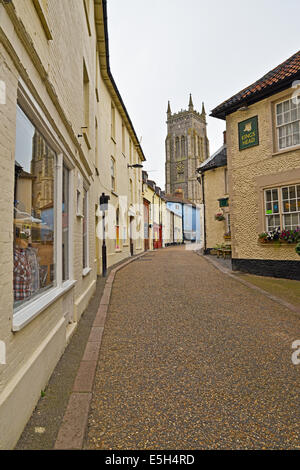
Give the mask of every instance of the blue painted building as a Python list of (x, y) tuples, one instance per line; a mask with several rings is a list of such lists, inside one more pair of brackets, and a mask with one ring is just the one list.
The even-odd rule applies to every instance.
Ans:
[(199, 242), (201, 237), (200, 216), (200, 208), (194, 204), (188, 201), (179, 199), (171, 196), (165, 196), (166, 200), (166, 205), (169, 210), (182, 218), (183, 230), (183, 241), (192, 242)]

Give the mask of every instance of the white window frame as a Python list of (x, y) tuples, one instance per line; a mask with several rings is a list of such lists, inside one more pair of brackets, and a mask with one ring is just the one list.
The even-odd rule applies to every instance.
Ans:
[[(274, 187), (266, 188), (264, 190), (264, 203), (265, 223), (266, 232), (267, 231), (275, 230), (273, 229), (275, 228), (269, 229), (268, 222), (268, 217), (273, 216), (279, 216), (280, 223), (279, 226), (280, 230), (286, 230), (285, 216), (291, 214), (298, 214), (299, 226), (300, 228), (300, 210), (296, 211), (288, 212), (284, 212), (283, 197), (283, 189), (288, 188), (295, 187), (296, 195), (296, 206), (297, 204), (297, 188), (300, 187), (300, 182), (298, 183), (290, 183)], [(271, 214), (267, 214), (267, 202), (271, 203), (272, 207), (272, 212), (273, 210), (273, 203), (276, 202), (278, 203), (278, 212), (273, 212)], [(267, 191), (271, 191), (276, 190), (278, 195), (278, 200), (273, 199), (273, 194), (271, 200), (272, 201), (267, 201), (266, 195)], [(293, 228), (288, 230), (294, 230)]]
[[(284, 151), (284, 150), (300, 146), (300, 101), (298, 97), (296, 106), (293, 102), (293, 98), (288, 98), (276, 103), (275, 108), (275, 117), (277, 140), (277, 145), (278, 151)], [(293, 136), (297, 134), (297, 133), (293, 134), (293, 132), (288, 134), (287, 133), (283, 136), (280, 136), (280, 129), (287, 131), (289, 127), (295, 125), (293, 124), (298, 124), (298, 135), (299, 135), (297, 143), (289, 145), (286, 145), (283, 147), (280, 146), (280, 138), (286, 138), (291, 135), (293, 141)], [(281, 104), (283, 109), (285, 103), (289, 103), (289, 110), (284, 112), (284, 110), (280, 113), (278, 113), (278, 109)], [(291, 102), (296, 107), (292, 109), (296, 111), (296, 115), (297, 115), (296, 119), (292, 119), (292, 115)], [(285, 113), (290, 113), (290, 119), (284, 123), (285, 118)], [(279, 123), (279, 116), (283, 120)]]
[[(298, 226), (296, 227), (300, 227), (300, 209), (295, 211), (285, 212), (284, 207), (284, 201), (288, 201), (289, 205), (291, 201), (291, 200), (295, 199), (296, 205), (296, 209), (298, 205), (298, 201), (300, 204), (300, 183), (298, 184), (292, 184), (286, 185), (281, 187), (281, 203), (282, 215), (283, 223), (285, 230), (287, 225), (285, 220), (287, 215), (293, 215), (297, 214), (298, 216)], [(283, 199), (283, 191), (284, 189), (288, 189), (289, 196), (288, 199)], [(295, 189), (295, 198), (290, 198), (290, 188), (291, 188), (294, 187)], [(287, 230), (295, 230), (291, 228), (290, 228)], [(299, 197), (297, 196), (298, 192), (299, 189)]]
[[(282, 222), (280, 212), (280, 205), (281, 207), (280, 198), (280, 188), (276, 187), (271, 187), (273, 188), (268, 188), (264, 190), (264, 203), (265, 221), (266, 231), (272, 231), (279, 227), (280, 229), (282, 226)], [(269, 229), (269, 222), (268, 224), (269, 217), (279, 217), (279, 226), (277, 225), (272, 225)], [(275, 203), (279, 204), (278, 205), (278, 212), (274, 212), (273, 208)], [(270, 201), (267, 201), (267, 192), (270, 191), (271, 193), (271, 197)], [(273, 191), (277, 191), (277, 199), (273, 199)], [(272, 209), (267, 209), (267, 204), (271, 204)], [(267, 213), (268, 210), (272, 210), (272, 213)]]
[[(55, 285), (45, 292), (15, 309), (12, 318), (12, 330), (16, 332), (22, 329), (50, 305), (74, 286), (76, 282), (73, 278), (73, 265), (72, 261), (73, 257), (70, 248), (69, 271), (69, 280), (62, 282), (62, 173), (63, 161), (67, 165), (72, 174), (75, 167), (69, 155), (38, 103), (33, 97), (24, 81), (20, 78), (18, 90), (18, 104), (43, 136), (47, 143), (56, 154), (54, 189), (55, 189), (54, 208), (55, 231), (54, 250), (55, 278)], [(70, 209), (69, 245), (72, 246), (71, 242), (72, 238), (72, 225), (73, 215)], [(73, 179), (70, 173), (70, 193)]]
[[(89, 233), (90, 235), (89, 227), (90, 219), (89, 214), (90, 200), (89, 202), (90, 196), (89, 185), (84, 181), (83, 185), (83, 189), (86, 193), (86, 243), (84, 247), (83, 238), (83, 229), (82, 232), (82, 249), (85, 250), (86, 267), (82, 264), (82, 275), (83, 277), (87, 276), (90, 272), (91, 271), (90, 262), (90, 254)], [(82, 223), (83, 225), (85, 207), (84, 209), (84, 196), (83, 199), (83, 208), (82, 213), (83, 211)], [(83, 260), (83, 255), (82, 258)]]

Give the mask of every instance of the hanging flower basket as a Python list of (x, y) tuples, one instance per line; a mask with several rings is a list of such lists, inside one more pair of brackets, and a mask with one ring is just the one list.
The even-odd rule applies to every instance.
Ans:
[(218, 212), (220, 213), (215, 214), (215, 220), (220, 221), (226, 220), (225, 219), (224, 214), (222, 212)]

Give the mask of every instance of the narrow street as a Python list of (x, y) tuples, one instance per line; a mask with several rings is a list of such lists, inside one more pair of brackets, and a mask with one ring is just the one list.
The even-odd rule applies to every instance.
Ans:
[(181, 247), (171, 248), (148, 253), (118, 272), (114, 284), (103, 336), (90, 411), (84, 449), (281, 449), (300, 448), (299, 368), (291, 363), (292, 342), (300, 337), (299, 319), (291, 311), (220, 272), (203, 258)]

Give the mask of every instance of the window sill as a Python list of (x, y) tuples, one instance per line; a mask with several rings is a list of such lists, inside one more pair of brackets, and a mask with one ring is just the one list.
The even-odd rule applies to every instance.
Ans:
[(89, 267), (85, 268), (84, 268), (82, 273), (82, 277), (86, 277), (91, 271), (91, 268)]
[(49, 306), (56, 301), (64, 294), (72, 288), (76, 283), (76, 281), (67, 281), (60, 287), (54, 288), (48, 293), (33, 301), (28, 305), (20, 310), (14, 314), (13, 319), (12, 331), (15, 332), (20, 331), (43, 311)]
[(298, 150), (298, 151), (300, 150), (300, 146), (298, 145), (299, 146), (289, 147), (287, 148), (279, 151), (277, 152), (272, 153), (272, 157), (280, 156), (280, 155), (296, 151)]
[(261, 246), (277, 246), (275, 247), (282, 246), (290, 246), (295, 248), (295, 247), (297, 244), (297, 242), (288, 243), (288, 242), (281, 241), (275, 240), (277, 241), (265, 241), (267, 242), (258, 241), (258, 244)]
[(113, 190), (111, 190), (111, 194), (115, 196), (115, 197), (119, 197), (117, 193)]

